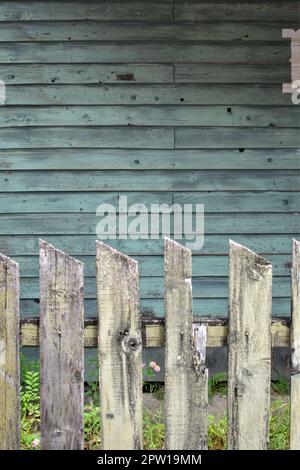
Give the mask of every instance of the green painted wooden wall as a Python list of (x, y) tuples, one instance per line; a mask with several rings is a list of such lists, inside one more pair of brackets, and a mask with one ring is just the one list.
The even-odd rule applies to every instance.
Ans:
[[(86, 288), (86, 315), (95, 315), (95, 249), (96, 207), (101, 203), (117, 203), (120, 194), (128, 195), (128, 203), (205, 203), (205, 244), (203, 250), (195, 252), (193, 265), (194, 309), (196, 314), (227, 316), (228, 238), (233, 239), (267, 256), (275, 266), (273, 315), (290, 315), (290, 267), (291, 237), (299, 237), (299, 159), (300, 155), (299, 106), (292, 105), (290, 95), (282, 94), (281, 82), (290, 82), (290, 41), (281, 38), (281, 28), (298, 28), (299, 1), (242, 1), (212, 2), (169, 0), (151, 1), (25, 1), (0, 1), (0, 77), (7, 85), (7, 104), (0, 107), (0, 250), (16, 259), (21, 267), (21, 311), (23, 316), (37, 315), (39, 311), (38, 260), (38, 236), (85, 262)], [(140, 261), (141, 283), (141, 307), (144, 314), (164, 316), (162, 240), (116, 240), (109, 243)]]

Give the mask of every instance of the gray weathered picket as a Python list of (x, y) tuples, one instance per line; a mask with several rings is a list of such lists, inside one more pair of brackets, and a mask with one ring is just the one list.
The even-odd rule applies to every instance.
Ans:
[(84, 334), (83, 287), (83, 267), (82, 263), (68, 256), (40, 239), (40, 335), (41, 401), (41, 445), (43, 449), (52, 450), (83, 449), (83, 416), (84, 354)]
[(102, 448), (106, 450), (119, 449), (141, 449), (143, 444), (142, 415), (142, 340), (139, 307), (139, 275), (137, 262), (111, 248), (97, 241), (97, 278), (99, 341), (99, 354), (102, 432)]
[(197, 329), (193, 340), (192, 285), (191, 281), (192, 271), (192, 260), (191, 251), (166, 237), (165, 242), (165, 306), (166, 328), (165, 363), (165, 408), (166, 430), (166, 449), (207, 449), (207, 442), (208, 374), (204, 364), (205, 357), (204, 353), (205, 349), (204, 338), (196, 335)]
[(255, 253), (240, 245), (230, 241), (229, 292), (228, 374), (228, 445), (229, 449), (259, 449), (266, 449), (268, 445), (268, 434), (270, 399), (271, 361), (271, 323), (272, 301), (272, 266), (266, 260)]
[(0, 450), (15, 450), (19, 448), (20, 442), (20, 418), (19, 385), (20, 380), (19, 371), (19, 266), (12, 260), (0, 253)]

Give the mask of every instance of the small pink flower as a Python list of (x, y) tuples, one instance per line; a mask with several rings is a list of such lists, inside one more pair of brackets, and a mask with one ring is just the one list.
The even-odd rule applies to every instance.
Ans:
[(143, 368), (147, 365), (145, 363), (142, 363), (142, 368)]
[(38, 439), (34, 439), (32, 443), (32, 447), (34, 448), (39, 446), (40, 444), (40, 440)]
[(159, 365), (156, 364), (154, 368), (153, 368), (155, 372), (159, 373), (161, 369)]

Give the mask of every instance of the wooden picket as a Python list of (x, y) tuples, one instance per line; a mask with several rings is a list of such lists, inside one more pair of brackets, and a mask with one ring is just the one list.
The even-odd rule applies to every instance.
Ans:
[(82, 263), (68, 256), (40, 239), (40, 333), (41, 387), (41, 444), (43, 449), (56, 449), (60, 450), (71, 449), (83, 449), (83, 443), (84, 351), (83, 269)]
[[(187, 449), (202, 450), (207, 448), (208, 406), (207, 380), (208, 374), (205, 364), (206, 336), (211, 347), (228, 344), (228, 449), (267, 449), (270, 407), (271, 345), (291, 346), (291, 394), (290, 449), (300, 449), (300, 243), (293, 240), (292, 287), (292, 321), (290, 331), (285, 321), (271, 322), (272, 298), (272, 265), (262, 257), (235, 242), (230, 242), (229, 287), (229, 321), (228, 330), (224, 322), (209, 323), (207, 319), (193, 319), (192, 298), (192, 258), (190, 250), (167, 238), (165, 244), (165, 331), (162, 322), (143, 323), (142, 331), (139, 307), (139, 277), (138, 262), (97, 241), (97, 275), (98, 323), (89, 323), (84, 328), (83, 289), (83, 264), (45, 242), (40, 240), (40, 321), (21, 323), (21, 339), (19, 312), (19, 269), (15, 262), (0, 253), (0, 449), (17, 449), (20, 445), (19, 360), (19, 345), (40, 345), (41, 369), (41, 445), (43, 449), (83, 449), (83, 408), (84, 346), (98, 346), (102, 429), (101, 444), (104, 450), (141, 449), (143, 440), (142, 417), (142, 344), (153, 347), (165, 345), (165, 393), (166, 449), (182, 450)], [(27, 336), (22, 338), (22, 327)]]
[(19, 267), (15, 262), (0, 253), (0, 450), (14, 450), (19, 448), (20, 440), (20, 418), (19, 385), (20, 380), (19, 373)]
[(271, 355), (271, 319), (272, 297), (272, 267), (266, 260), (244, 247), (230, 241), (229, 292), (229, 322), (228, 355), (228, 449), (266, 449), (268, 444), (269, 411), (270, 407)]
[(141, 324), (139, 310), (139, 282), (138, 263), (127, 256), (97, 241), (97, 282), (99, 330), (99, 356), (102, 424), (102, 449), (141, 449), (143, 440), (142, 419), (142, 345)]
[(197, 351), (196, 345), (202, 340), (200, 336), (196, 338), (193, 345), (192, 282), (192, 260), (191, 251), (166, 237), (165, 242), (165, 306), (166, 328), (165, 363), (165, 409), (166, 431), (166, 449), (207, 449), (207, 410), (208, 406), (207, 371), (203, 363), (205, 345), (201, 344)]
[(300, 450), (300, 243), (293, 239), (293, 250), (292, 273), (292, 317), (291, 340), (291, 397), (290, 432), (290, 449), (295, 450)]

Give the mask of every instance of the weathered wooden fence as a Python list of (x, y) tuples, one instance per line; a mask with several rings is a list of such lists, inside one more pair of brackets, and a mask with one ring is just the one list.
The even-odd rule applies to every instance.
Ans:
[(99, 363), (103, 449), (142, 449), (142, 343), (151, 346), (165, 345), (165, 399), (166, 449), (207, 449), (208, 372), (205, 363), (206, 346), (228, 345), (228, 448), (233, 449), (266, 449), (268, 445), (272, 345), (291, 347), (290, 449), (300, 449), (300, 243), (293, 240), (292, 287), (292, 317), (290, 330), (286, 322), (272, 320), (272, 266), (262, 257), (240, 245), (230, 241), (229, 288), (229, 323), (193, 318), (192, 303), (192, 259), (190, 250), (167, 238), (165, 244), (165, 326), (161, 321), (142, 323), (139, 311), (139, 281), (138, 262), (97, 241), (97, 274), (98, 322), (84, 322), (83, 265), (47, 243), (40, 240), (40, 320), (21, 323), (21, 339), (19, 311), (19, 271), (16, 262), (0, 254), (0, 449), (18, 449), (20, 441), (19, 345), (40, 345), (41, 369), (41, 443), (43, 449), (83, 449), (84, 346), (99, 346)]

